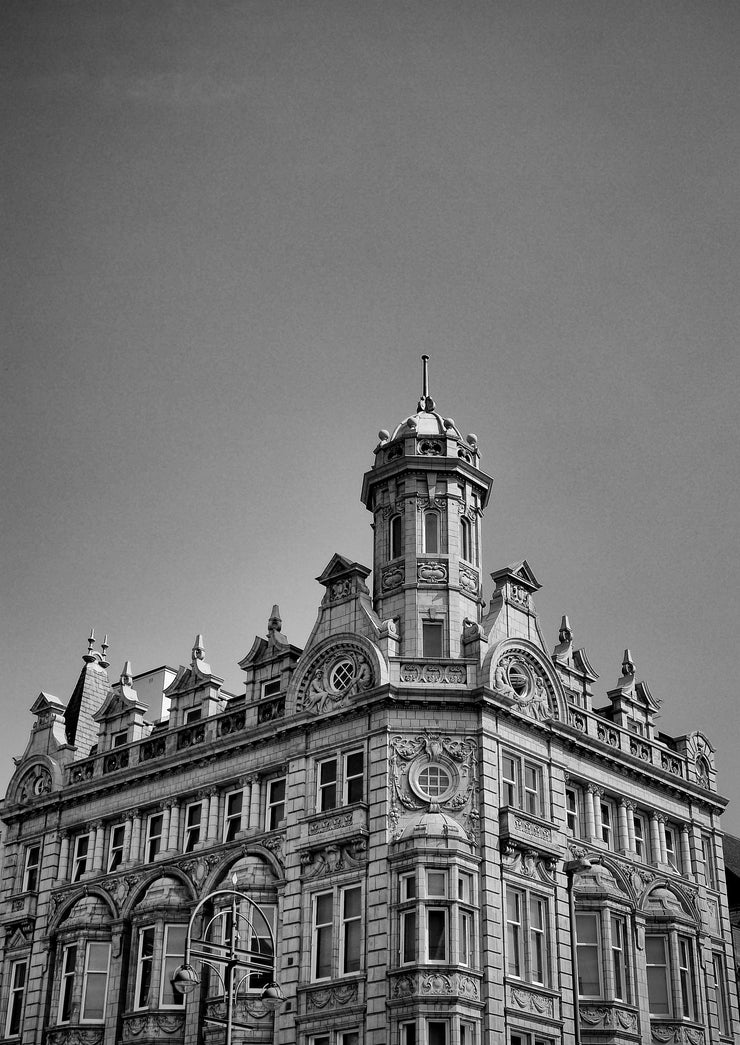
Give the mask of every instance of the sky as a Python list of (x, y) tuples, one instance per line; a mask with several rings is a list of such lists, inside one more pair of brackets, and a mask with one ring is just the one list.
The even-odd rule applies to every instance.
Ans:
[(430, 355), (430, 390), (442, 413), (479, 438), (482, 466), (496, 480), (483, 528), (485, 574), (526, 557), (542, 586), (536, 600), (546, 641), (553, 647), (563, 612), (598, 673), (597, 704), (616, 683), (626, 646), (663, 710), (658, 727), (673, 736), (700, 729), (716, 744), (720, 791), (734, 801), (723, 818), (724, 829), (740, 835), (740, 727), (737, 708), (740, 476), (738, 459), (739, 325), (740, 8), (731, 2), (658, 0), (491, 0), (487, 2), (258, 0), (6, 0), (0, 7), (1, 206), (0, 639), (3, 651), (0, 783), (27, 744), (31, 705), (41, 690), (67, 701), (79, 673), (90, 627), (109, 636), (112, 681), (129, 658), (135, 671), (188, 662), (196, 633), (204, 633), (207, 659), (233, 693), (243, 689), (238, 664), (278, 603), (289, 640), (303, 646), (323, 591), (315, 580), (335, 551), (371, 566), (370, 518), (358, 496), (378, 435), (414, 411), (421, 388), (420, 355)]

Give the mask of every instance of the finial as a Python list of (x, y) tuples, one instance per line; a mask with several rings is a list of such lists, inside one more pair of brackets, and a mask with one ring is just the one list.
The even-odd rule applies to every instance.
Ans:
[(99, 655), (94, 651), (94, 640), (95, 642), (94, 628), (91, 628), (90, 635), (87, 641), (88, 643), (88, 647), (87, 651), (82, 658), (87, 664), (91, 664), (99, 659)]
[(197, 634), (192, 651), (193, 660), (203, 660), (205, 651), (204, 646), (204, 639), (202, 634)]
[(272, 609), (270, 617), (268, 621), (268, 636), (275, 632), (281, 632), (282, 620), (280, 614), (279, 607), (276, 603)]
[(422, 365), (422, 395), (419, 401), (419, 411), (432, 412), (435, 408), (434, 400), (430, 397), (429, 392), (428, 367), (429, 356), (425, 354), (421, 355)]
[(102, 667), (106, 668), (110, 665), (107, 659), (107, 649), (109, 648), (108, 637), (107, 632), (101, 645), (102, 654), (100, 662)]
[(636, 669), (631, 653), (629, 649), (625, 649), (622, 665), (623, 677), (631, 677), (635, 675)]
[(90, 635), (88, 639), (88, 654), (91, 654), (93, 651), (94, 641), (95, 639), (94, 628), (91, 628)]
[(133, 682), (132, 667), (129, 659), (125, 663), (120, 676), (120, 684), (123, 686), (131, 687)]
[(562, 617), (559, 632), (559, 642), (563, 644), (572, 642), (573, 632), (569, 622), (568, 616), (564, 614)]

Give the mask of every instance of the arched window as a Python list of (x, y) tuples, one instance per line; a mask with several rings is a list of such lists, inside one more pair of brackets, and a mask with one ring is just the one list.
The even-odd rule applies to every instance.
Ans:
[(390, 519), (389, 530), (389, 558), (393, 559), (401, 556), (403, 551), (402, 542), (402, 517), (399, 515), (395, 515)]
[(427, 554), (438, 554), (440, 550), (439, 531), (439, 513), (430, 511), (425, 513), (424, 518), (424, 549)]
[(460, 519), (460, 533), (461, 557), (467, 561), (472, 562), (473, 560), (471, 536), (472, 536), (470, 520), (464, 517)]

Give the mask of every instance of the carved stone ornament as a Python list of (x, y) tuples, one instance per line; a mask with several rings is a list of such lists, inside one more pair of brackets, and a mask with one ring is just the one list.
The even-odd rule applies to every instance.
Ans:
[(420, 583), (431, 584), (440, 584), (445, 582), (448, 577), (448, 568), (446, 562), (435, 560), (431, 560), (417, 563), (417, 578)]
[(185, 872), (193, 883), (199, 895), (202, 890), (208, 877), (215, 868), (223, 859), (223, 853), (217, 853), (189, 859), (179, 863), (180, 868)]
[(316, 989), (306, 992), (306, 1007), (307, 1011), (340, 1008), (357, 1002), (358, 996), (358, 983), (352, 983), (339, 986)]
[(509, 597), (512, 602), (526, 609), (530, 609), (530, 594), (525, 587), (512, 583), (509, 587)]
[(309, 825), (309, 834), (314, 835), (336, 830), (343, 830), (351, 827), (353, 822), (353, 816), (350, 811), (349, 813), (340, 814), (329, 816), (320, 820), (312, 821)]
[(383, 570), (381, 574), (381, 587), (384, 593), (402, 585), (404, 578), (404, 570), (402, 565), (392, 565)]
[(102, 1045), (104, 1038), (104, 1028), (84, 1028), (72, 1026), (51, 1029), (46, 1033), (45, 1042), (49, 1045)]
[(330, 844), (321, 849), (304, 852), (301, 856), (302, 874), (309, 879), (326, 876), (343, 871), (354, 869), (363, 866), (367, 860), (367, 841), (363, 838), (357, 838), (341, 844)]
[(345, 578), (331, 584), (329, 588), (329, 601), (336, 601), (351, 595), (352, 589), (351, 581), (349, 578)]
[(148, 1043), (151, 1039), (165, 1041), (174, 1037), (180, 1038), (185, 1024), (185, 1013), (150, 1012), (124, 1017), (123, 1026), (123, 1042), (134, 1042), (145, 1039)]
[(405, 998), (413, 996), (440, 996), (444, 997), (459, 996), (474, 1000), (478, 1000), (480, 996), (480, 985), (474, 977), (466, 974), (439, 971), (432, 973), (408, 973), (393, 977), (391, 992), (394, 998)]
[(467, 680), (467, 666), (458, 662), (443, 664), (438, 663), (428, 664), (422, 662), (402, 663), (400, 670), (400, 681), (406, 683), (465, 685)]
[(427, 731), (423, 734), (409, 735), (399, 734), (391, 737), (389, 767), (390, 795), (389, 827), (392, 839), (399, 839), (406, 828), (419, 819), (419, 814), (425, 811), (443, 813), (457, 821), (470, 841), (476, 842), (478, 827), (478, 797), (477, 740), (472, 737), (456, 737)]
[(586, 1005), (579, 1008), (580, 1022), (591, 1028), (601, 1027), (605, 1029), (624, 1030), (634, 1032), (638, 1031), (638, 1013), (633, 1010), (615, 1006), (602, 1006)]
[(557, 859), (553, 857), (545, 857), (535, 850), (525, 849), (508, 842), (502, 850), (502, 863), (508, 871), (533, 879), (538, 879), (553, 885), (553, 875), (557, 865)]
[(479, 591), (479, 577), (473, 570), (465, 566), (459, 565), (459, 584), (461, 589), (469, 594), (477, 595)]
[(426, 439), (417, 440), (417, 454), (424, 456), (440, 456), (444, 453), (444, 448), (442, 443), (436, 440)]
[(16, 794), (16, 801), (25, 803), (50, 792), (52, 788), (52, 778), (49, 770), (40, 765), (35, 765), (24, 775), (19, 784)]
[(511, 1002), (515, 1005), (522, 1011), (534, 1013), (538, 1015), (547, 1017), (554, 1018), (554, 1002), (553, 998), (547, 995), (540, 994), (536, 992), (515, 987), (511, 987), (509, 991)]
[(535, 664), (532, 660), (518, 653), (507, 653), (496, 663), (493, 674), (493, 689), (497, 693), (514, 701), (514, 709), (538, 721), (544, 721), (554, 717), (553, 706), (550, 701), (547, 683)]
[(688, 1043), (688, 1045), (704, 1045), (706, 1039), (703, 1029), (685, 1026), (677, 1022), (663, 1022), (651, 1021), (651, 1035), (652, 1041), (661, 1045), (680, 1043)]
[(358, 644), (345, 642), (326, 651), (316, 662), (301, 683), (298, 698), (298, 708), (319, 715), (348, 706), (354, 696), (376, 685), (372, 666), (363, 647)]

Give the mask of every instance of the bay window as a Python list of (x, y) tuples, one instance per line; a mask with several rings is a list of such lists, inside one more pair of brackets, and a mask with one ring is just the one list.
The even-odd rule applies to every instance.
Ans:
[(175, 988), (172, 983), (172, 977), (176, 969), (182, 964), (184, 957), (187, 928), (185, 924), (173, 925), (169, 924), (164, 926), (163, 960), (160, 981), (160, 1008), (181, 1008), (185, 1006), (186, 996)]
[(181, 1009), (185, 1003), (185, 995), (175, 989), (171, 981), (172, 976), (184, 958), (187, 927), (185, 923), (159, 923), (140, 926), (137, 931), (136, 972), (134, 983), (134, 1009)]
[(577, 912), (576, 917), (578, 987), (579, 997), (602, 997), (602, 986), (603, 980), (601, 954), (600, 923), (600, 915), (596, 912)]
[(645, 945), (646, 964), (648, 985), (649, 1008), (651, 1015), (669, 1015), (671, 1011), (671, 1005), (669, 983), (669, 966), (668, 943), (667, 935), (659, 934), (646, 934)]
[(68, 1023), (71, 1018), (76, 972), (77, 944), (71, 944), (64, 947), (62, 954), (59, 1001), (57, 1021), (59, 1024)]
[(83, 980), (81, 1023), (94, 1022), (102, 1022), (105, 1018), (105, 1012), (110, 956), (110, 942), (87, 942)]

